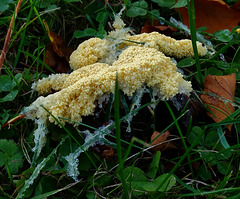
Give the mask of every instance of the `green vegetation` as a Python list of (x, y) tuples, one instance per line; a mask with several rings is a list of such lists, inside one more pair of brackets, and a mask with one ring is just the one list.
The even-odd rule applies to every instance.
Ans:
[[(175, 1), (159, 0), (143, 1), (127, 0), (123, 1), (85, 0), (23, 0), (17, 15), (13, 20), (12, 33), (5, 60), (0, 73), (0, 198), (85, 198), (89, 199), (98, 198), (185, 198), (189, 197), (206, 198), (240, 198), (240, 175), (239, 171), (240, 163), (240, 89), (239, 85), (240, 77), (240, 34), (236, 31), (237, 27), (230, 30), (220, 30), (212, 34), (208, 33), (205, 27), (196, 29), (195, 20), (195, 13), (193, 1), (181, 0), (175, 5)], [(128, 27), (134, 32), (139, 34), (146, 21), (153, 23), (154, 19), (165, 25), (171, 25), (182, 31), (172, 32), (173, 36), (179, 38), (191, 38), (195, 55), (193, 58), (177, 59), (177, 66), (184, 74), (185, 79), (192, 82), (194, 91), (190, 97), (178, 96), (172, 100), (151, 102), (153, 92), (151, 88), (146, 88), (147, 92), (143, 94), (136, 93), (131, 99), (124, 95), (118, 88), (118, 80), (116, 80), (115, 95), (111, 94), (107, 103), (103, 104), (103, 108), (98, 108), (95, 115), (84, 117), (82, 123), (71, 121), (78, 126), (67, 124), (64, 127), (58, 119), (65, 119), (52, 116), (59, 125), (55, 125), (51, 123), (47, 124), (48, 132), (44, 145), (39, 155), (37, 150), (39, 146), (35, 146), (34, 132), (38, 127), (33, 121), (25, 119), (25, 115), (21, 115), (24, 107), (28, 106), (39, 97), (37, 93), (31, 89), (31, 85), (38, 80), (54, 72), (54, 68), (49, 68), (44, 61), (46, 47), (50, 42), (43, 20), (47, 22), (51, 31), (61, 36), (69, 47), (75, 50), (81, 42), (92, 37), (104, 38), (112, 28), (108, 22), (112, 23), (115, 15), (124, 7), (122, 18)], [(203, 80), (208, 75), (228, 75), (235, 72), (237, 81), (235, 95), (235, 100), (232, 104), (235, 108), (235, 112), (219, 123), (215, 123), (211, 118), (206, 115), (207, 108), (201, 101), (199, 96), (203, 93)], [(0, 46), (3, 47), (11, 19), (16, 12), (15, 7), (17, 0), (0, 0)], [(184, 6), (189, 8), (190, 36), (179, 25), (170, 21), (170, 16), (180, 21), (180, 16), (173, 8), (179, 8)], [(171, 131), (166, 146), (161, 152), (153, 150), (151, 144), (151, 136), (155, 130), (162, 134), (167, 130)], [(211, 42), (213, 46), (211, 54), (204, 57), (198, 57), (196, 44), (197, 40)], [(6, 126), (6, 122), (20, 115), (19, 119)], [(227, 4), (232, 5), (237, 1), (227, 0)], [(233, 125), (231, 131), (227, 130), (229, 123)]]

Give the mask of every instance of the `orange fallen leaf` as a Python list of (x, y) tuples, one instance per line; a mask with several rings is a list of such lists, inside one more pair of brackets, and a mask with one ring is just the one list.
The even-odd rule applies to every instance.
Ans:
[(153, 149), (156, 153), (156, 151), (162, 151), (163, 149), (170, 148), (176, 148), (176, 146), (171, 142), (165, 142), (170, 134), (170, 133), (167, 129), (167, 131), (163, 133), (159, 136), (160, 133), (156, 131), (154, 131), (151, 137), (151, 141), (154, 141), (151, 144), (151, 146), (158, 145), (153, 148)]
[(109, 159), (113, 157), (115, 153), (112, 147), (107, 145), (98, 145), (100, 144), (96, 145), (93, 147), (93, 151), (99, 155), (100, 156), (108, 160)]
[(171, 26), (157, 25), (159, 26), (148, 25), (146, 25), (142, 27), (141, 32), (142, 33), (146, 33), (157, 32), (162, 33), (168, 36), (172, 35), (172, 33), (177, 31), (177, 29)]
[(114, 152), (113, 148), (109, 146), (108, 145), (108, 149), (105, 149), (102, 153), (102, 157), (106, 158), (104, 159), (109, 159), (113, 157), (115, 153)]
[[(209, 75), (205, 78), (204, 83), (204, 92), (205, 93), (201, 94), (201, 99), (206, 106), (207, 104), (207, 106), (209, 110), (207, 113), (215, 122), (219, 122), (223, 120), (233, 113), (235, 109), (233, 105), (229, 102), (228, 101), (234, 102), (234, 98), (236, 85), (236, 74), (234, 73), (230, 75), (220, 76), (213, 76)], [(232, 124), (227, 127), (231, 131)]]
[(65, 73), (70, 70), (69, 62), (69, 58), (71, 54), (73, 51), (73, 49), (67, 47), (65, 43), (64, 39), (55, 33), (50, 31), (48, 26), (45, 20), (43, 20), (44, 24), (48, 34), (51, 43), (46, 46), (45, 51), (45, 58), (44, 62), (57, 73)]
[(179, 31), (177, 29), (171, 26), (165, 25), (161, 25), (161, 23), (157, 20), (146, 20), (145, 25), (142, 27), (141, 32), (141, 33), (145, 33), (158, 32), (172, 37), (173, 36), (173, 32)]
[[(231, 29), (238, 25), (240, 21), (240, 13), (237, 9), (239, 5), (235, 5), (235, 7), (229, 7), (224, 1), (220, 0), (196, 0), (194, 1), (195, 7), (196, 23), (196, 27), (198, 28), (203, 26), (207, 27), (207, 32), (212, 33), (216, 32), (217, 31), (225, 29), (229, 29), (231, 32)], [(183, 8), (185, 7), (179, 9), (180, 12), (182, 16), (183, 22), (185, 24), (189, 27), (189, 21), (187, 8)]]
[(45, 64), (46, 64), (57, 73), (65, 73), (69, 71), (70, 69), (69, 63), (65, 57), (60, 57), (54, 50), (52, 43), (49, 43), (45, 48), (45, 58), (44, 60)]
[(237, 1), (231, 8), (235, 9), (236, 10), (240, 10), (240, 1)]

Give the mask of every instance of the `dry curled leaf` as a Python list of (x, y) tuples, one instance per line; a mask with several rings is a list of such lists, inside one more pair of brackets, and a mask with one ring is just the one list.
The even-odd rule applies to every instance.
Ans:
[[(201, 99), (203, 102), (207, 107), (209, 111), (207, 113), (215, 122), (219, 122), (223, 120), (233, 113), (235, 109), (231, 102), (234, 102), (235, 89), (236, 85), (236, 74), (234, 73), (230, 75), (220, 76), (213, 76), (209, 75), (205, 78), (204, 83), (204, 92), (205, 93), (201, 94)], [(232, 124), (227, 128), (231, 131)]]
[(165, 142), (170, 134), (170, 133), (168, 130), (165, 132), (160, 135), (159, 135), (160, 133), (156, 131), (154, 131), (151, 137), (151, 141), (154, 141), (151, 144), (151, 146), (158, 145), (153, 148), (153, 149), (156, 153), (156, 151), (162, 151), (163, 149), (170, 148), (176, 148), (176, 146), (171, 142)]
[(105, 145), (98, 145), (100, 144), (96, 145), (93, 147), (93, 151), (99, 155), (100, 156), (106, 159), (109, 159), (113, 157), (115, 153), (114, 152), (113, 148), (111, 146)]
[(152, 25), (146, 25), (142, 27), (141, 32), (142, 33), (146, 33), (157, 32), (162, 33), (168, 36), (172, 36), (170, 35), (174, 34), (172, 33), (177, 31), (177, 29), (171, 26), (157, 25), (156, 26)]
[(65, 43), (64, 39), (55, 33), (50, 31), (48, 26), (45, 20), (43, 20), (45, 26), (51, 43), (46, 46), (45, 51), (45, 58), (44, 62), (57, 73), (65, 73), (69, 71), (70, 69), (69, 62), (69, 58), (71, 54), (73, 51), (73, 49), (67, 47)]
[(238, 1), (230, 8), (236, 9), (234, 10), (239, 10), (240, 12), (240, 1)]
[(172, 37), (174, 32), (178, 31), (177, 29), (171, 26), (163, 25), (162, 26), (160, 22), (156, 20), (152, 21), (151, 19), (151, 21), (147, 20), (141, 30), (141, 33), (145, 33), (158, 32)]
[[(240, 21), (240, 12), (238, 9), (237, 11), (238, 6), (237, 4), (232, 7), (229, 7), (224, 1), (220, 0), (195, 0), (194, 2), (195, 6), (196, 26), (197, 28), (202, 27), (202, 26), (207, 27), (207, 32), (212, 33), (213, 33), (219, 30), (228, 29), (230, 30), (236, 26), (237, 26)], [(179, 10), (182, 16), (183, 22), (185, 24), (189, 27), (189, 20), (187, 8), (180, 8)]]

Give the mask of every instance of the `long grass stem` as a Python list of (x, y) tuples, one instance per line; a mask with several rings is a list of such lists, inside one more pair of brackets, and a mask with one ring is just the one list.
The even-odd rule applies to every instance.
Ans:
[(201, 68), (199, 58), (197, 47), (197, 43), (196, 45), (197, 39), (196, 31), (195, 16), (195, 11), (194, 0), (188, 0), (187, 3), (189, 19), (189, 23), (191, 35), (192, 44), (194, 53), (194, 55), (196, 63), (197, 71), (197, 75), (199, 79), (200, 84), (203, 88), (203, 77), (201, 72)]
[(20, 42), (18, 49), (18, 51), (15, 59), (14, 66), (15, 67), (16, 67), (19, 60), (20, 55), (24, 42), (26, 33), (26, 29), (30, 21), (31, 15), (32, 17), (32, 12), (34, 9), (36, 0), (33, 0), (33, 3), (32, 0), (30, 0), (31, 4), (31, 6), (27, 19), (25, 29), (23, 30)]
[(120, 105), (119, 99), (120, 95), (119, 97), (118, 79), (118, 74), (116, 74), (115, 94), (114, 103), (114, 111), (115, 125), (116, 137), (117, 149), (117, 153), (119, 164), (119, 165), (116, 172), (119, 171), (120, 173), (120, 177), (123, 187), (124, 191), (123, 194), (123, 198), (127, 199), (128, 194), (128, 190), (127, 185), (124, 178), (123, 169), (124, 162), (123, 161), (122, 155), (121, 138), (120, 122), (120, 118), (119, 103)]
[(11, 20), (7, 34), (5, 40), (2, 52), (0, 58), (0, 72), (2, 68), (2, 66), (3, 65), (6, 55), (7, 51), (10, 41), (13, 29), (13, 24), (16, 18), (19, 11), (20, 7), (22, 3), (22, 0), (19, 0), (17, 5), (16, 8), (15, 12), (12, 17)]
[[(183, 145), (185, 149), (186, 152), (188, 148), (183, 135), (181, 129), (175, 116), (171, 108), (167, 102), (165, 100), (165, 105), (166, 105), (172, 117), (177, 129), (180, 136), (182, 140)], [(190, 156), (188, 153), (187, 156), (189, 165), (192, 175), (194, 174), (193, 169), (191, 163)]]

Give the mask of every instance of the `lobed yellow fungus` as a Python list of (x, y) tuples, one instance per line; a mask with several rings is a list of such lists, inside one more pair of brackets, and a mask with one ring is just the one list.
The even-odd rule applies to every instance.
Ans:
[[(157, 33), (143, 34), (130, 36), (128, 29), (124, 28), (124, 23), (117, 14), (114, 24), (115, 31), (111, 31), (105, 39), (93, 38), (83, 42), (72, 54), (70, 58), (70, 66), (74, 71), (70, 74), (61, 74), (51, 75), (33, 84), (32, 88), (38, 91), (40, 95), (50, 93), (45, 97), (41, 96), (30, 105), (23, 110), (28, 119), (33, 119), (38, 126), (34, 133), (34, 140), (35, 146), (33, 150), (38, 157), (47, 140), (46, 137), (48, 131), (46, 126), (48, 122), (58, 124), (56, 117), (63, 125), (67, 122), (70, 123), (81, 122), (83, 116), (93, 115), (96, 107), (104, 101), (110, 93), (114, 93), (115, 87), (116, 75), (118, 74), (119, 89), (127, 96), (131, 96), (136, 93), (140, 101), (142, 95), (146, 90), (146, 86), (151, 87), (154, 95), (153, 101), (157, 95), (158, 99), (166, 100), (170, 99), (179, 93), (183, 93), (187, 95), (192, 91), (191, 82), (184, 80), (182, 74), (177, 71), (176, 65), (171, 59), (164, 54), (175, 56), (179, 58), (185, 56), (193, 56), (192, 44), (190, 40), (185, 40), (177, 41), (169, 37)], [(68, 175), (77, 180), (78, 170), (78, 157), (80, 153), (97, 143), (100, 139), (96, 138), (93, 143), (89, 143), (86, 137), (84, 146), (79, 148), (73, 153), (68, 155), (65, 159), (69, 162), (68, 169)], [(207, 49), (198, 42), (198, 50), (200, 55), (204, 55)], [(129, 124), (133, 116), (129, 116), (126, 120)], [(103, 139), (105, 134), (98, 133), (96, 134)], [(130, 124), (125, 131), (130, 131)], [(89, 131), (88, 135), (92, 135)], [(70, 120), (61, 119), (65, 118)]]
[[(180, 40), (176, 40), (173, 38), (164, 35), (157, 32), (154, 32), (150, 33), (143, 33), (138, 35), (128, 36), (127, 39), (131, 41), (140, 42), (146, 43), (143, 46), (155, 48), (160, 51), (167, 55), (177, 57), (175, 58), (192, 57), (194, 56), (194, 54), (192, 46), (192, 41), (187, 39)], [(207, 52), (207, 48), (202, 46), (202, 43), (198, 42), (197, 43), (197, 47), (199, 55), (202, 56), (206, 54)], [(127, 42), (127, 45), (140, 45), (135, 43), (131, 42)]]
[[(173, 38), (164, 35), (157, 32), (148, 33), (144, 33), (132, 36), (128, 33), (128, 29), (121, 28), (123, 29), (116, 29), (115, 31), (111, 31), (106, 38), (102, 40), (97, 38), (93, 38), (86, 41), (79, 45), (76, 51), (74, 51), (70, 57), (70, 64), (71, 68), (75, 70), (81, 67), (98, 62), (110, 64), (110, 65), (114, 62), (124, 49), (130, 46), (138, 46), (150, 48), (154, 48), (169, 56), (173, 56), (177, 58), (190, 57), (194, 56), (191, 40), (186, 39), (180, 40), (176, 40)], [(200, 56), (204, 56), (207, 52), (207, 48), (203, 46), (201, 42), (197, 42), (197, 46), (198, 52)], [(116, 24), (115, 27), (120, 28), (122, 24), (118, 26)]]
[[(34, 114), (39, 118), (48, 118), (50, 122), (57, 122), (39, 105), (42, 105), (46, 108), (56, 117), (63, 117), (80, 122), (82, 116), (94, 114), (95, 107), (97, 106), (96, 102), (102, 95), (114, 92), (116, 73), (118, 72), (119, 89), (121, 89), (126, 95), (131, 96), (139, 89), (145, 85), (152, 87), (156, 90), (161, 99), (170, 99), (178, 93), (183, 93), (188, 94), (191, 90), (191, 83), (184, 80), (181, 74), (177, 72), (177, 67), (171, 60), (171, 59), (156, 49), (136, 46), (131, 46), (123, 51), (119, 57), (119, 59), (112, 64), (112, 66), (102, 63), (97, 63), (83, 67), (73, 72), (67, 77), (62, 85), (62, 90), (59, 91), (46, 97), (40, 97), (32, 104), (30, 108), (35, 110)], [(43, 90), (46, 84), (42, 84), (43, 85), (36, 88)], [(50, 77), (54, 80), (54, 75)]]
[(69, 75), (67, 74), (53, 74), (51, 75), (50, 75), (46, 78), (40, 80), (39, 79), (37, 83), (33, 83), (32, 88), (33, 90), (37, 90), (40, 95), (42, 95), (50, 93), (53, 91), (58, 91), (62, 89), (63, 89), (63, 87), (64, 83)]
[(102, 40), (98, 38), (92, 38), (90, 39), (85, 41), (79, 45), (77, 49), (71, 54), (69, 63), (70, 63), (72, 69), (75, 70), (81, 67), (89, 65), (95, 63), (106, 54), (108, 49), (108, 45), (106, 40)]
[[(82, 43), (72, 54), (70, 58), (70, 66), (74, 70), (71, 74), (53, 75), (39, 81), (32, 86), (41, 94), (51, 93), (52, 90), (58, 91), (45, 97), (40, 97), (27, 108), (25, 110), (28, 114), (29, 118), (36, 118), (56, 123), (53, 117), (49, 115), (47, 111), (42, 108), (41, 104), (53, 115), (57, 118), (61, 117), (80, 122), (83, 116), (92, 115), (97, 105), (96, 101), (106, 94), (114, 93), (116, 73), (118, 73), (119, 88), (127, 95), (131, 96), (138, 90), (146, 85), (153, 88), (161, 100), (171, 99), (178, 93), (184, 93), (187, 95), (192, 91), (191, 82), (185, 81), (182, 74), (177, 71), (176, 65), (166, 54), (180, 58), (184, 56), (188, 57), (193, 55), (192, 45), (190, 40), (183, 40), (177, 41), (174, 39), (155, 32), (148, 34), (144, 33), (139, 35), (130, 36), (127, 29), (123, 28), (124, 24), (120, 19), (117, 23), (116, 20), (114, 26), (117, 30), (110, 32), (105, 39), (92, 38)], [(204, 55), (207, 50), (198, 42), (198, 50), (200, 55)], [(65, 119), (60, 121), (65, 123)]]

